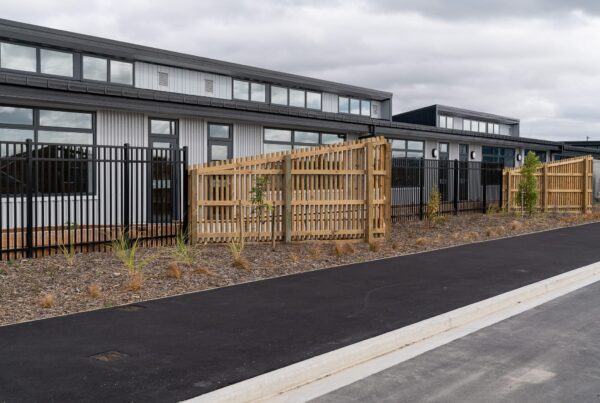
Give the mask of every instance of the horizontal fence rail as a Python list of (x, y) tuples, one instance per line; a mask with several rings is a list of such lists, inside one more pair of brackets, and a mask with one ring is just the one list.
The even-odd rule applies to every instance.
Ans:
[(486, 212), (489, 208), (498, 207), (502, 204), (501, 197), (502, 165), (498, 163), (486, 162), (476, 162), (452, 160), (433, 160), (421, 158), (392, 158), (391, 211), (393, 222), (416, 219), (424, 219), (427, 214), (428, 204), (434, 191), (439, 192), (440, 200), (440, 206), (439, 215), (458, 214), (466, 212)]
[(162, 245), (171, 243), (177, 232), (186, 230), (187, 216), (187, 184), (185, 180), (187, 161), (187, 149), (148, 148), (144, 147), (56, 144), (28, 142), (0, 142), (0, 259), (13, 259), (54, 254), (67, 250), (77, 252), (109, 250), (113, 241), (123, 236), (138, 240), (145, 245)]
[[(390, 227), (389, 194), (391, 151), (385, 138), (372, 138), (347, 143), (241, 158), (192, 167), (189, 171), (190, 188), (190, 230), (192, 239), (204, 242), (227, 242), (241, 237), (251, 241), (268, 241), (274, 239), (278, 241), (352, 239), (365, 239), (369, 241), (387, 236)], [(269, 208), (261, 208), (256, 202), (258, 184), (262, 184), (264, 199)]]
[[(589, 156), (583, 156), (545, 163), (539, 168), (536, 174), (539, 195), (536, 209), (543, 211), (586, 212), (591, 211), (593, 199), (593, 158)], [(509, 210), (521, 209), (520, 202), (517, 197), (522, 176), (519, 168), (505, 170), (503, 176), (503, 193), (505, 202), (504, 206)]]

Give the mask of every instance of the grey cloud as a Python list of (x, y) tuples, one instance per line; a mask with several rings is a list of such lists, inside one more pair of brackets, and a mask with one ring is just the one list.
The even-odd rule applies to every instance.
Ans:
[(2, 17), (224, 60), (395, 92), (394, 109), (398, 112), (435, 103), (446, 104), (521, 118), (523, 123), (522, 135), (543, 138), (600, 138), (600, 108), (594, 107), (600, 88), (600, 49), (593, 45), (600, 39), (600, 3), (580, 1), (477, 1), (473, 0), (439, 1), (355, 1), (317, 0), (213, 1), (174, 0), (163, 2), (103, 0), (88, 1), (83, 8), (80, 1), (70, 0), (58, 2), (24, 0), (3, 5)]

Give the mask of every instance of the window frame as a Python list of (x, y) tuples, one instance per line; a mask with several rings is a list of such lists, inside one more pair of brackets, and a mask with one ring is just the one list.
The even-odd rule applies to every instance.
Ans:
[[(227, 158), (224, 160), (232, 159), (233, 157), (234, 149), (233, 151), (234, 144), (233, 140), (234, 136), (233, 129), (233, 124), (215, 121), (208, 121), (207, 124), (207, 162), (213, 162), (212, 155), (212, 145), (224, 145), (228, 147)], [(229, 129), (229, 138), (217, 137), (211, 137), (211, 126), (227, 126)], [(213, 160), (216, 161), (224, 161), (222, 160)]]
[[(232, 81), (232, 100), (241, 101), (250, 101), (251, 99), (251, 82), (247, 80), (233, 78)], [(236, 82), (243, 83), (247, 84), (248, 88), (247, 89), (247, 97), (246, 99), (240, 98), (236, 98), (235, 95), (235, 84)]]
[[(52, 78), (56, 78), (77, 80), (81, 80), (81, 53), (76, 51), (44, 46), (37, 44), (7, 40), (0, 40), (0, 44), (5, 43), (11, 45), (33, 48), (35, 52), (36, 61), (35, 62), (36, 67), (35, 71), (23, 70), (1, 67), (1, 52), (0, 55), (0, 71), (12, 72), (22, 74), (34, 74), (38, 76)], [(41, 68), (41, 50), (45, 50), (64, 53), (72, 55), (73, 64), (72, 69), (73, 74), (70, 76), (42, 73)]]
[[(301, 130), (278, 127), (269, 127), (263, 127), (263, 134), (262, 138), (263, 142), (263, 151), (264, 149), (264, 144), (270, 144), (289, 145), (291, 150), (297, 149), (296, 145), (300, 146), (317, 147), (322, 145), (326, 145), (337, 144), (335, 143), (323, 143), (323, 134), (343, 136), (341, 143), (342, 142), (347, 141), (347, 134), (345, 133), (324, 132), (316, 130), (305, 129)], [(281, 130), (290, 132), (290, 141), (266, 140), (265, 134), (267, 130)], [(301, 132), (318, 133), (318, 143), (314, 143), (296, 142), (296, 132)]]
[[(282, 86), (278, 85), (270, 85), (269, 98), (269, 103), (273, 105), (282, 106), (289, 106), (289, 88), (287, 87)], [(273, 102), (273, 96), (272, 98), (273, 90), (274, 88), (278, 89), (282, 89), (285, 90), (286, 94), (286, 103), (283, 103)]]
[[(81, 56), (81, 80), (85, 82), (104, 83), (110, 83), (110, 58), (91, 54), (83, 53)], [(85, 78), (84, 62), (83, 61), (85, 57), (100, 59), (104, 60), (106, 64), (106, 80), (97, 80), (93, 79)]]
[[(288, 106), (293, 108), (304, 109), (308, 109), (307, 106), (307, 95), (306, 97), (307, 90), (296, 88), (288, 88)], [(291, 91), (303, 92), (303, 106), (292, 105), (291, 102)]]
[[(32, 110), (32, 125), (0, 123), (0, 128), (8, 128), (24, 130), (30, 130), (33, 136), (32, 141), (33, 149), (37, 150), (39, 144), (44, 144), (52, 146), (82, 147), (94, 154), (97, 144), (97, 127), (96, 112), (80, 110), (57, 108), (35, 107), (16, 105), (12, 105), (1, 103), (0, 107), (6, 107), (28, 109)], [(90, 115), (91, 123), (91, 128), (87, 129), (55, 126), (42, 126), (40, 123), (40, 111), (46, 111), (63, 112), (84, 113)], [(76, 133), (87, 133), (91, 134), (91, 144), (71, 143), (39, 142), (39, 131), (69, 132)], [(59, 192), (44, 192), (40, 191), (36, 192), (40, 197), (76, 196), (78, 195), (87, 196), (95, 196), (98, 184), (96, 166), (93, 162), (93, 157), (89, 156), (91, 167), (91, 180), (87, 184), (87, 191)], [(25, 144), (27, 141), (8, 141), (0, 140), (1, 143), (6, 143)], [(16, 195), (12, 193), (5, 193), (2, 198)]]
[[(322, 111), (323, 105), (323, 94), (324, 93), (310, 90), (304, 90), (305, 94), (305, 109), (318, 111)], [(309, 93), (318, 95), (319, 97), (319, 108), (313, 108), (308, 106), (308, 95)], [(338, 107), (339, 109), (339, 104)]]

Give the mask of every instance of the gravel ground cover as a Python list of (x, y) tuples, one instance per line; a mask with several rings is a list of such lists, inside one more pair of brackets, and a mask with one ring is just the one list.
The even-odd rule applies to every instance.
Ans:
[(104, 308), (279, 276), (428, 250), (590, 222), (600, 221), (600, 213), (596, 212), (587, 215), (539, 214), (529, 218), (503, 213), (466, 215), (446, 218), (435, 225), (421, 220), (394, 224), (390, 240), (369, 244), (362, 242), (304, 242), (289, 244), (278, 244), (273, 251), (270, 244), (246, 244), (242, 252), (243, 264), (234, 261), (229, 245), (195, 245), (189, 248), (190, 259), (186, 262), (177, 255), (175, 247), (139, 248), (135, 259), (145, 264), (141, 271), (141, 277), (134, 278), (114, 253), (92, 253), (75, 255), (71, 265), (63, 255), (26, 260), (0, 262), (0, 325), (4, 325), (90, 310)]

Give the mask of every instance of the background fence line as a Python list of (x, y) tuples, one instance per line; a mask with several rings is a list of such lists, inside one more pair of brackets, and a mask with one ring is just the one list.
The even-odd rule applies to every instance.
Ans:
[[(537, 172), (539, 198), (538, 196), (537, 209), (542, 211), (585, 212), (591, 211), (593, 199), (593, 158), (589, 155), (544, 163)], [(503, 180), (503, 193), (505, 202), (504, 207), (509, 210), (515, 210), (520, 208), (519, 200), (517, 200), (518, 187), (522, 177), (520, 168), (504, 169)]]
[(491, 207), (499, 207), (502, 203), (501, 199), (502, 165), (494, 162), (481, 162), (416, 158), (392, 158), (391, 208), (393, 222), (425, 218), (432, 191), (437, 190), (440, 195), (440, 209), (439, 214), (444, 215), (471, 212), (480, 212), (485, 213)]
[(164, 245), (172, 243), (178, 231), (185, 231), (187, 208), (185, 181), (187, 158), (187, 149), (163, 149), (142, 147), (56, 144), (28, 141), (24, 142), (0, 142), (0, 259), (12, 259), (57, 254), (65, 247), (75, 252), (110, 251), (111, 243), (122, 235), (139, 240), (142, 245)]
[[(190, 230), (192, 239), (202, 242), (226, 242), (239, 238), (242, 233), (247, 241), (267, 241), (273, 238), (278, 241), (351, 239), (365, 239), (369, 241), (388, 236), (391, 224), (389, 203), (391, 164), (391, 150), (386, 138), (378, 137), (338, 144), (222, 161), (191, 167), (189, 171), (190, 189)], [(252, 203), (252, 190), (256, 188), (257, 181), (265, 180), (264, 197), (270, 208), (262, 210)]]

